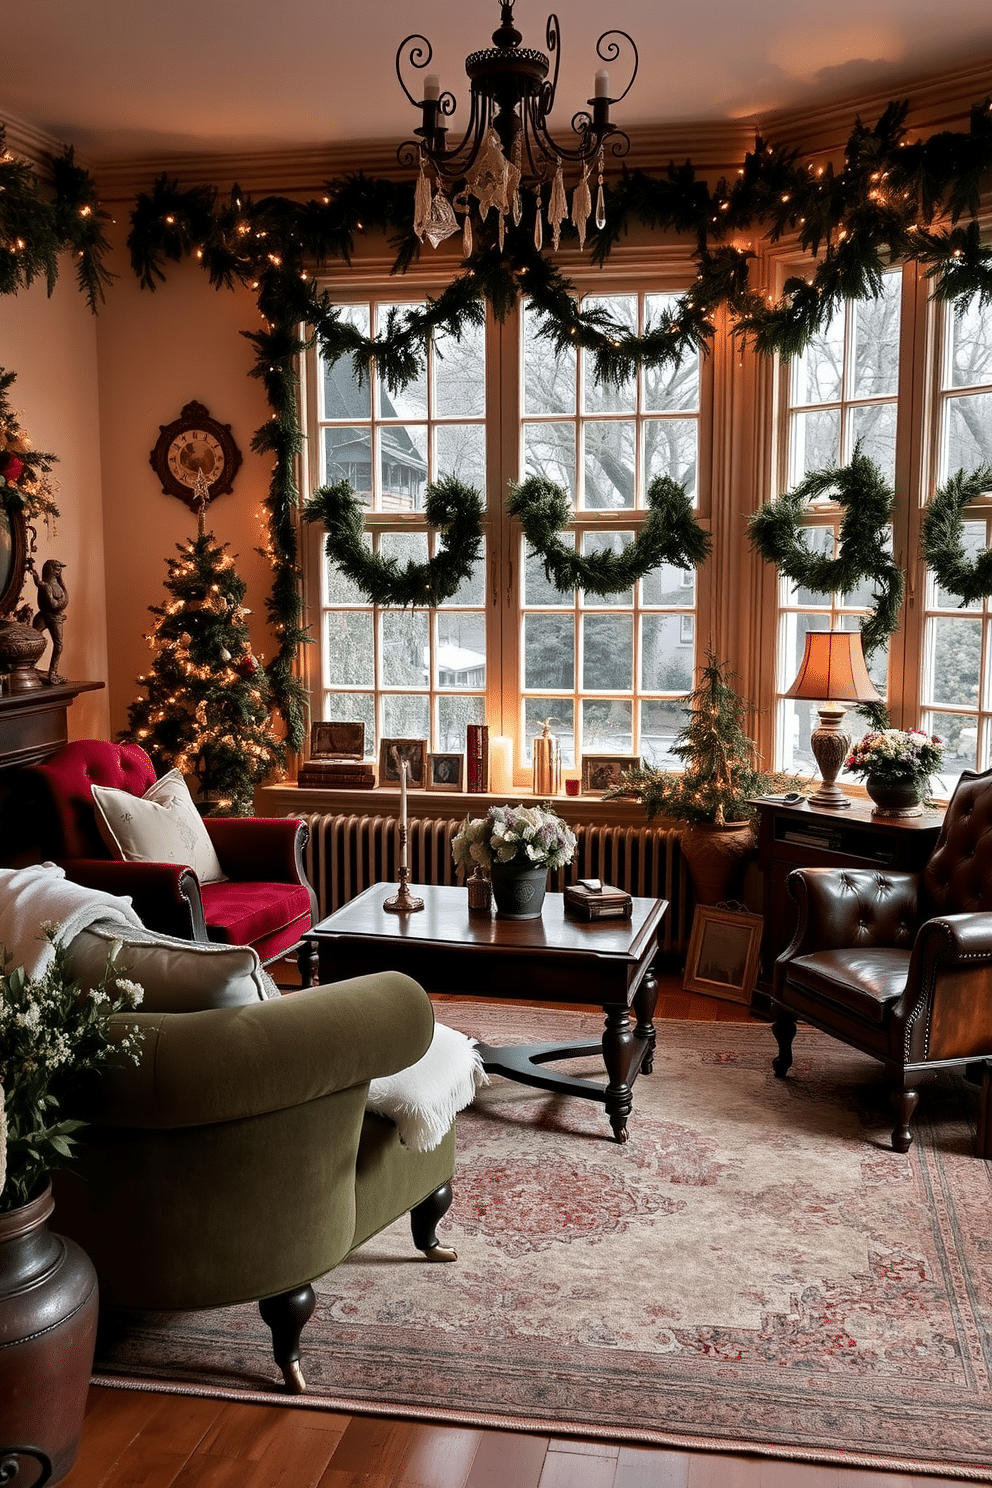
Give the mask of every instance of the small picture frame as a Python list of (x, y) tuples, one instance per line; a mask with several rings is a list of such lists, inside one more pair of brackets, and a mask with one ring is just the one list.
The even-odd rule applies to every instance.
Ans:
[(464, 758), (463, 754), (447, 753), (429, 753), (428, 758), (428, 769), (427, 786), (428, 790), (447, 791), (463, 791), (464, 771)]
[(749, 1004), (757, 975), (764, 917), (747, 912), (697, 905), (691, 933), (683, 984), (684, 989), (744, 1004)]
[(632, 755), (582, 755), (581, 786), (583, 793), (602, 793), (620, 783), (620, 776), (624, 771), (638, 767), (640, 763), (639, 757)]
[(364, 756), (364, 723), (360, 721), (353, 722), (333, 721), (318, 721), (311, 724), (311, 757), (326, 757), (361, 760)]
[(401, 762), (405, 759), (409, 767), (407, 782), (409, 787), (424, 788), (426, 784), (426, 765), (427, 741), (423, 739), (383, 738), (380, 743), (379, 768), (379, 785), (399, 785)]

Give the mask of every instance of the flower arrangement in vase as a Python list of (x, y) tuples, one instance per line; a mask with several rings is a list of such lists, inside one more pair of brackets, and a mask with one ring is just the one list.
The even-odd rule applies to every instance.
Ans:
[(537, 806), (508, 805), (491, 807), (484, 818), (467, 819), (451, 844), (455, 864), (469, 872), (478, 866), (490, 872), (497, 911), (506, 918), (535, 918), (541, 913), (546, 887), (548, 870), (566, 866), (574, 856), (577, 840), (570, 828), (551, 808)]
[(875, 804), (875, 815), (889, 817), (920, 816), (929, 793), (930, 777), (940, 770), (944, 756), (943, 742), (939, 737), (914, 730), (890, 729), (870, 731), (854, 744), (845, 761), (844, 770), (864, 777), (866, 791)]

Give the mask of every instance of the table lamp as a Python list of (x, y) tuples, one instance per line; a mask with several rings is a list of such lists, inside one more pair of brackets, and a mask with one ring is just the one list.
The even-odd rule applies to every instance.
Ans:
[(880, 701), (880, 696), (869, 676), (859, 631), (811, 631), (806, 634), (804, 655), (796, 678), (784, 696), (817, 701), (820, 724), (811, 734), (811, 748), (822, 778), (822, 785), (809, 799), (811, 806), (830, 809), (850, 808), (851, 800), (836, 784), (836, 778), (851, 746), (851, 738), (840, 726), (846, 710), (840, 703)]

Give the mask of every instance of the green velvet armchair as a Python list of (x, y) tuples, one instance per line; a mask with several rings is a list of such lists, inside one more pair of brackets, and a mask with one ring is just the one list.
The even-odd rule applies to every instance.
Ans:
[(404, 1148), (393, 1123), (365, 1111), (369, 1081), (409, 1067), (428, 1050), (433, 1032), (433, 1007), (420, 985), (400, 973), (381, 973), (249, 1005), (186, 1013), (140, 1013), (114, 1019), (145, 1029), (140, 1062), (108, 1069), (89, 1095), (75, 1170), (54, 1175), (58, 1230), (77, 1240), (97, 1266), (102, 1307), (190, 1311), (256, 1300), (273, 1337), (273, 1354), (291, 1392), (306, 1389), (299, 1363), (301, 1331), (316, 1306), (312, 1283), (385, 1225), (410, 1212), (414, 1244), (431, 1259), (455, 1259), (437, 1243), (435, 1226), (450, 1204), (455, 1126), (430, 1153)]

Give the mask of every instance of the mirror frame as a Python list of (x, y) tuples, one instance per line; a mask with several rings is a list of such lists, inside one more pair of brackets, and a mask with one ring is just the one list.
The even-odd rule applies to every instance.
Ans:
[(28, 525), (22, 510), (3, 505), (3, 514), (9, 526), (11, 538), (12, 561), (10, 573), (7, 582), (0, 590), (0, 620), (9, 619), (19, 604), (26, 575), (29, 545), (28, 540)]

